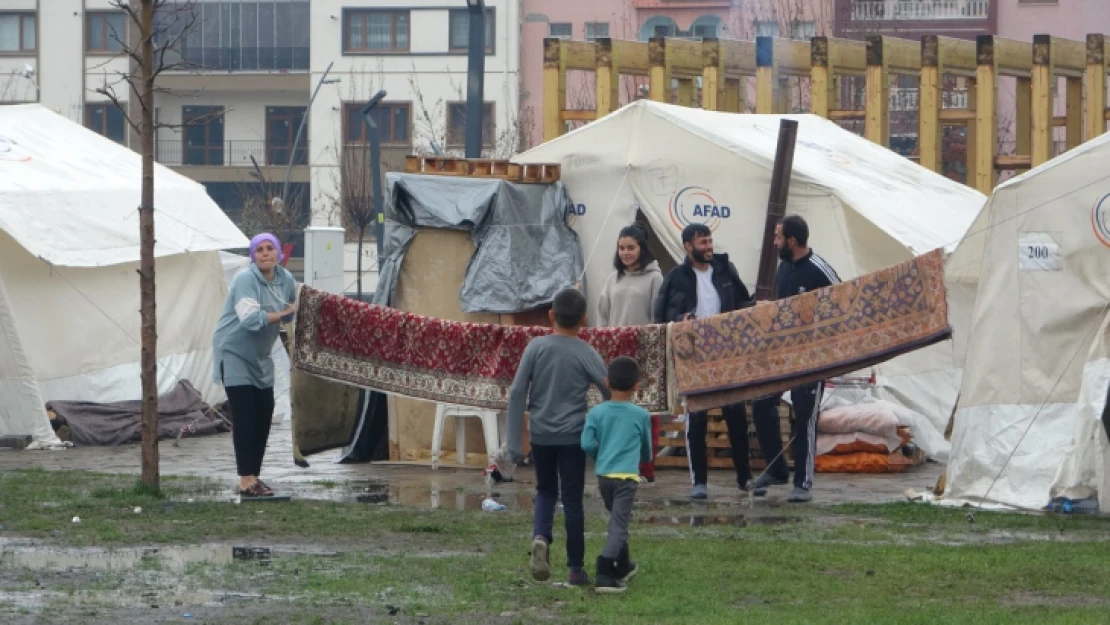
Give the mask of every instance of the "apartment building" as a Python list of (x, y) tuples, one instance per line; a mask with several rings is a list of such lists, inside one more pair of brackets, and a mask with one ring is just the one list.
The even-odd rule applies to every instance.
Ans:
[[(373, 114), (381, 131), (385, 164), (397, 169), (412, 150), (462, 154), (469, 24), (465, 0), (233, 0), (182, 0), (166, 4), (155, 18), (159, 41), (177, 41), (158, 80), (156, 160), (204, 184), (213, 198), (236, 220), (248, 198), (276, 193), (288, 176), (290, 212), (303, 215), (303, 225), (341, 225), (342, 154), (365, 152), (368, 142), (360, 108), (381, 88), (388, 94)], [(112, 8), (111, 0), (0, 0), (0, 103), (38, 102), (119, 142), (135, 146), (138, 140), (105, 90), (129, 107), (127, 84), (121, 80), (131, 66), (122, 49), (134, 30), (125, 14)], [(519, 113), (519, 13), (517, 0), (487, 0), (484, 151), (489, 155), (507, 156), (517, 150), (522, 122)], [(295, 151), (293, 146), (302, 118), (307, 125)], [(330, 72), (313, 101), (313, 94), (330, 64)], [(272, 186), (263, 191), (257, 173)], [(299, 256), (301, 242), (290, 229)]]

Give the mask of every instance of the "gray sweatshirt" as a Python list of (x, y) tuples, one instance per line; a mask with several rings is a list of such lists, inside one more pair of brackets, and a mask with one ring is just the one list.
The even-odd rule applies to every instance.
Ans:
[(599, 316), (598, 325), (602, 327), (621, 327), (647, 325), (653, 324), (654, 305), (664, 278), (657, 262), (653, 261), (641, 270), (634, 272), (626, 272), (622, 277), (615, 271), (609, 276), (600, 295), (598, 307)]
[(523, 418), (526, 408), (530, 415), (529, 428), (530, 441), (534, 445), (580, 445), (587, 409), (586, 395), (590, 385), (595, 385), (607, 401), (611, 397), (605, 382), (607, 371), (603, 359), (588, 343), (577, 338), (554, 334), (533, 339), (526, 347), (510, 391), (507, 424), (507, 444), (510, 460), (517, 463), (521, 458), (521, 437)]
[[(280, 266), (276, 267), (273, 281), (267, 281), (255, 264), (251, 263), (245, 270), (236, 275), (229, 286), (229, 293), (213, 339), (214, 355), (214, 379), (225, 387), (234, 386), (252, 386), (263, 389), (270, 388), (274, 385), (274, 369), (271, 352), (280, 330), (278, 324), (268, 324), (267, 313), (282, 311), (295, 300), (296, 284), (292, 274)], [(291, 315), (282, 322), (293, 320)]]

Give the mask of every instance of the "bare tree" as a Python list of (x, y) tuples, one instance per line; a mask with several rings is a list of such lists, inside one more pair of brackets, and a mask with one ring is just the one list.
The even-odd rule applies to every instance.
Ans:
[[(140, 363), (141, 393), (142, 484), (155, 490), (160, 487), (158, 436), (157, 336), (155, 278), (154, 164), (156, 127), (154, 116), (157, 75), (175, 68), (175, 53), (197, 20), (191, 0), (112, 0), (110, 6), (127, 14), (129, 32), (113, 32), (109, 35), (121, 45), (121, 55), (130, 61), (130, 71), (119, 75), (114, 83), (106, 83), (95, 91), (104, 96), (120, 109), (130, 127), (140, 136), (139, 151), (141, 158), (141, 195), (139, 208), (140, 248), (139, 281), (140, 285), (141, 353)], [(119, 93), (116, 89), (126, 89), (126, 96)], [(138, 113), (129, 115), (129, 106)]]
[(282, 241), (288, 241), (307, 225), (309, 215), (308, 200), (300, 185), (293, 186), (284, 202), (281, 198), (282, 186), (280, 182), (259, 181), (252, 183), (242, 183), (238, 187), (242, 207), (235, 222), (243, 232), (272, 232)]
[(20, 71), (15, 70), (0, 79), (0, 104), (7, 103), (32, 102), (36, 100), (37, 89), (33, 80), (30, 76), (26, 76)]

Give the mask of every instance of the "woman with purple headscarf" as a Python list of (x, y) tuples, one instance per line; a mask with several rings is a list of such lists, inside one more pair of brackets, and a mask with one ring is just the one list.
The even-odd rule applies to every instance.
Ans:
[(252, 239), (250, 245), (251, 264), (231, 281), (227, 300), (214, 336), (214, 376), (225, 388), (233, 419), (233, 441), (239, 478), (239, 492), (242, 497), (273, 497), (273, 489), (258, 479), (271, 427), (275, 402), (274, 389), (274, 368), (271, 353), (282, 323), (291, 321), (295, 311), (296, 284), (293, 276), (281, 266), (280, 241), (271, 233), (262, 233)]

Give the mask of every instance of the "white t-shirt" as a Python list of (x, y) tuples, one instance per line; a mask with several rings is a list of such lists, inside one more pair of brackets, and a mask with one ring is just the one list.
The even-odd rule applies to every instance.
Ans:
[(720, 298), (712, 282), (713, 267), (709, 266), (703, 271), (694, 268), (697, 284), (697, 305), (695, 313), (698, 319), (703, 319), (720, 314), (721, 310), (721, 303)]

